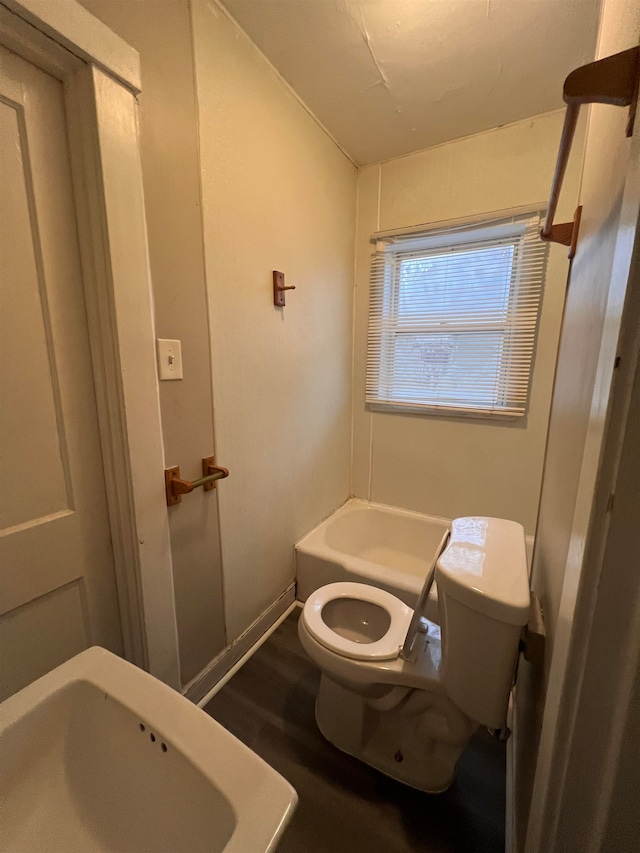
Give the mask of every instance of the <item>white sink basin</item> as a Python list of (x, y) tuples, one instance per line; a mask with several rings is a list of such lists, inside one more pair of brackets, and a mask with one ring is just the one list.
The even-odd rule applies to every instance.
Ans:
[(0, 705), (0, 848), (4, 851), (65, 851), (113, 851), (137, 853), (192, 853), (199, 851), (234, 853), (259, 853), (274, 849), (295, 808), (297, 796), (293, 788), (274, 770), (205, 713), (161, 682), (103, 649), (94, 646), (52, 671)]

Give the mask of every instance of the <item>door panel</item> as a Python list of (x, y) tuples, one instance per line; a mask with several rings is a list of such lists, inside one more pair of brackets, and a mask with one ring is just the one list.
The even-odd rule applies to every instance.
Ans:
[(1, 457), (0, 538), (0, 653), (6, 662), (1, 667), (0, 697), (9, 694), (93, 642), (123, 653), (93, 383), (66, 132), (63, 92), (59, 81), (0, 47), (0, 441)]
[(63, 661), (73, 656), (89, 646), (91, 633), (87, 621), (86, 603), (83, 599), (83, 582), (80, 578), (9, 612), (0, 619), (0, 640), (3, 649), (2, 660), (2, 684), (15, 688), (31, 682)]
[[(46, 310), (46, 294), (41, 287), (42, 277), (38, 275), (40, 248), (36, 223), (31, 224), (29, 207), (33, 208), (33, 196), (25, 169), (27, 165), (22, 114), (12, 105), (0, 102), (0, 136), (4, 168), (2, 175), (2, 257), (3, 279), (12, 283), (2, 288), (2, 338), (0, 342), (1, 363), (6, 366), (3, 378), (3, 393), (11, 405), (2, 406), (4, 477), (11, 483), (22, 477), (39, 481), (39, 489), (11, 494), (3, 489), (0, 504), (4, 527), (30, 523), (44, 516), (68, 509), (68, 493), (64, 457), (64, 438), (59, 428), (56, 408), (60, 398), (54, 385), (55, 366), (50, 359), (50, 325)], [(49, 461), (42, 476), (38, 476), (41, 455)]]

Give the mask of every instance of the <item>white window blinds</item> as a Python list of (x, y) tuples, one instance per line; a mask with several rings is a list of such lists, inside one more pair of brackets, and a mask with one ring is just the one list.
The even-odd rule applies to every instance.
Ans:
[(371, 274), (366, 389), (366, 401), (374, 408), (432, 412), (440, 410), (452, 414), (520, 416), (526, 413), (548, 246), (539, 239), (540, 213), (437, 230), (379, 239), (372, 259)]

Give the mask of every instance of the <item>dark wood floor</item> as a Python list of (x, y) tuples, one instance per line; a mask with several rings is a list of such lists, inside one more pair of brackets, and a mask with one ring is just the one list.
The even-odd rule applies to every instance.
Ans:
[(320, 734), (315, 723), (314, 704), (320, 673), (305, 655), (297, 636), (297, 620), (300, 612), (297, 608), (248, 662), (207, 705), (205, 710), (270, 764), (294, 786), (299, 796), (298, 807), (279, 847), (279, 853), (405, 853), (409, 851), (490, 853), (504, 850), (505, 748), (481, 728), (459, 761), (457, 780), (447, 793), (429, 796), (397, 783), (333, 747)]

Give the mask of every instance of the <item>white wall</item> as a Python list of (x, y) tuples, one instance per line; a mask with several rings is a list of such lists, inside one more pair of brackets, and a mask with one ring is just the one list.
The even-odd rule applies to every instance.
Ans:
[[(191, 480), (202, 476), (201, 459), (214, 451), (209, 340), (200, 203), (197, 124), (189, 0), (80, 0), (85, 7), (141, 53), (142, 93), (139, 98), (140, 136), (149, 250), (157, 336), (182, 340), (184, 380), (159, 383), (166, 466), (180, 465), (181, 476)], [(197, 674), (225, 645), (217, 502), (217, 492), (196, 491), (168, 510), (169, 517), (182, 680), (184, 684)]]
[[(225, 600), (228, 641), (239, 635), (293, 580), (293, 542), (349, 496), (352, 296), (356, 170), (294, 96), (236, 24), (215, 3), (194, 0), (192, 10), (200, 132), (204, 232), (211, 332), (217, 458), (231, 473), (219, 490)], [(272, 305), (272, 272), (275, 268), (285, 273), (287, 285), (295, 285), (283, 310)]]
[[(506, 422), (368, 411), (364, 404), (370, 239), (372, 232), (488, 213), (547, 201), (563, 118), (562, 112), (555, 112), (361, 169), (359, 177), (357, 249), (352, 491), (360, 497), (445, 517), (479, 514), (510, 518), (523, 523), (528, 534), (534, 534), (551, 391), (568, 266), (565, 247), (551, 245), (528, 418)], [(558, 222), (572, 218), (578, 187), (582, 133), (580, 129), (565, 182)]]

